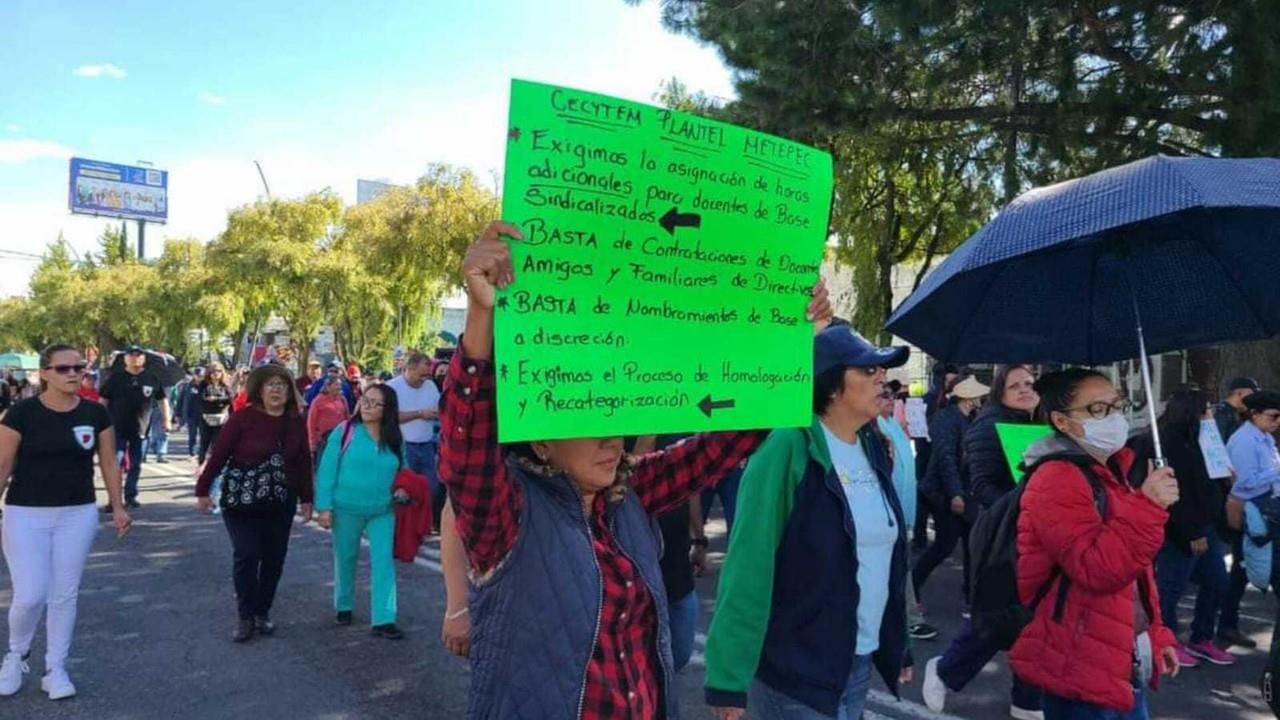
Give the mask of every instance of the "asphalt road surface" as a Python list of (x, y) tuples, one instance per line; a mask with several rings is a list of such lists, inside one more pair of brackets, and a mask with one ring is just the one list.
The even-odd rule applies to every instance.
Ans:
[[(273, 617), (278, 627), (276, 635), (238, 646), (229, 641), (235, 617), (228, 540), (220, 519), (194, 512), (192, 462), (180, 453), (167, 464), (147, 463), (133, 533), (119, 542), (104, 521), (89, 561), (80, 595), (78, 624), (68, 669), (80, 692), (74, 699), (51, 703), (39, 690), (38, 676), (43, 670), (44, 633), (42, 624), (31, 657), (32, 674), (17, 697), (0, 699), (0, 718), (20, 720), (181, 718), (195, 720), (226, 718), (343, 720), (390, 718), (463, 718), (469, 677), (465, 662), (445, 652), (438, 639), (445, 598), (436, 545), (425, 546), (417, 563), (398, 566), (399, 624), (408, 637), (398, 642), (369, 636), (367, 566), (361, 565), (354, 625), (340, 628), (331, 621), (332, 567), (328, 534), (313, 524), (295, 526)], [(1231, 668), (1206, 667), (1184, 671), (1152, 697), (1153, 717), (1190, 720), (1233, 718), (1264, 720), (1271, 717), (1257, 689), (1266, 651), (1256, 649)], [(945, 716), (930, 713), (921, 703), (919, 678), (895, 701), (876, 679), (867, 718), (907, 720), (954, 717), (982, 720), (1008, 717), (1009, 672), (1002, 657), (991, 663), (964, 693), (951, 695)], [(931, 622), (943, 630), (939, 640), (915, 644), (920, 669), (959, 630), (961, 602), (958, 565), (940, 567), (923, 594)], [(695, 658), (679, 679), (683, 718), (710, 718), (701, 696), (703, 635), (714, 603), (715, 573), (698, 581), (703, 614)], [(1251, 589), (1245, 600), (1243, 627), (1265, 648), (1270, 638), (1274, 600)], [(713, 568), (723, 549), (723, 523), (711, 523)], [(7, 610), (12, 592), (6, 569), (0, 562), (0, 610)], [(174, 436), (173, 449), (185, 450), (185, 438)], [(1190, 620), (1189, 602), (1184, 600), (1184, 623)]]

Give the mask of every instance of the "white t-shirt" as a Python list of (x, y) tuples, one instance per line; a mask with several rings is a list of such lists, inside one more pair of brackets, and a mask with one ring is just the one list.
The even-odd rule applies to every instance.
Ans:
[[(419, 387), (415, 388), (410, 386), (403, 376), (398, 376), (386, 384), (396, 392), (400, 412), (407, 412), (426, 410), (438, 411), (440, 396), (436, 386), (429, 378), (425, 378)], [(405, 443), (423, 443), (435, 440), (433, 421), (416, 419), (407, 423), (401, 423), (401, 430)]]

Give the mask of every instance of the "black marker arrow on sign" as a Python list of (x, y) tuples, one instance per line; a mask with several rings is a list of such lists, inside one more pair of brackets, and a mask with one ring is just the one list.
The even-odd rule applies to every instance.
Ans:
[(709, 394), (705, 397), (699, 402), (698, 407), (709, 419), (712, 415), (713, 410), (734, 408), (737, 402), (733, 399), (714, 401)]
[(701, 220), (700, 214), (692, 213), (679, 213), (678, 209), (674, 206), (659, 219), (659, 223), (669, 234), (674, 235), (675, 227), (687, 227), (700, 228)]

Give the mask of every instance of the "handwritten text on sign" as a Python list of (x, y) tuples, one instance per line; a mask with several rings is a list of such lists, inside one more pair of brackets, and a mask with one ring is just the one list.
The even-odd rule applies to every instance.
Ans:
[(807, 425), (811, 414), (812, 330), (803, 315), (821, 263), (832, 191), (831, 158), (820, 151), (772, 136), (686, 114), (566, 88), (513, 81), (503, 196), (503, 217), (519, 226), (526, 240), (511, 243), (517, 282), (499, 296), (496, 313), (500, 440), (505, 441)]

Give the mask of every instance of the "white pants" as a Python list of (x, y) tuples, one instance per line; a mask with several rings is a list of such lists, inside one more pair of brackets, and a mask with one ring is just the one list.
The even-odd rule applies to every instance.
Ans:
[(9, 651), (25, 655), (30, 649), (42, 611), (48, 608), (46, 669), (65, 666), (74, 630), (80, 581), (99, 523), (98, 508), (93, 504), (59, 507), (34, 507), (5, 505), (2, 523), (3, 552), (12, 581), (13, 595), (9, 615)]

